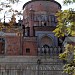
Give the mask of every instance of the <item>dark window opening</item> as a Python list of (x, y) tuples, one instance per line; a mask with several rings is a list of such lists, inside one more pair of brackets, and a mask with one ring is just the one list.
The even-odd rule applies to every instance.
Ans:
[(26, 26), (22, 25), (23, 32), (23, 36), (25, 36), (25, 27)]
[(35, 30), (33, 26), (33, 36), (35, 36)]
[(61, 47), (63, 42), (61, 41), (63, 40), (58, 38), (58, 46), (60, 46)]
[[(50, 48), (46, 43), (44, 46), (43, 44), (44, 52), (45, 56), (48, 52), (49, 53), (49, 48)], [(46, 49), (47, 47), (48, 49), (48, 50)]]
[(51, 21), (54, 22), (55, 22), (55, 16), (53, 15), (51, 15)]
[(42, 46), (45, 48), (49, 48), (50, 47), (46, 44)]
[(56, 22), (56, 17), (53, 15), (51, 15), (51, 24), (52, 26), (56, 26), (57, 20)]
[(30, 36), (30, 27), (26, 27), (25, 30), (25, 36)]
[(46, 22), (44, 22), (44, 26), (46, 26)]
[(45, 22), (41, 22), (42, 26), (47, 26), (47, 23)]
[(30, 48), (26, 48), (26, 53), (30, 53)]
[(4, 38), (0, 38), (0, 54), (4, 54), (5, 52), (5, 42)]

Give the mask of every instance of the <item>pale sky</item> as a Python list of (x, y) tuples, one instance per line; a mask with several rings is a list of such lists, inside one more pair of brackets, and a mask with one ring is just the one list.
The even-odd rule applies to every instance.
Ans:
[[(69, 8), (75, 8), (74, 6), (74, 4), (72, 4), (68, 6), (63, 4), (63, 0), (54, 0), (61, 4), (62, 7), (62, 10), (64, 10)], [(19, 9), (22, 9), (22, 6), (27, 2), (31, 0), (20, 0), (21, 2), (20, 1), (18, 5), (16, 5), (17, 9), (19, 8)], [(20, 5), (19, 4), (20, 4)]]

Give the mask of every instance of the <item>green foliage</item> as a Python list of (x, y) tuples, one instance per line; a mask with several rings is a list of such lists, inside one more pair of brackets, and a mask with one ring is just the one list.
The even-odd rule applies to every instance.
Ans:
[(63, 0), (64, 4), (70, 4), (75, 2), (75, 0)]
[[(20, 15), (20, 14), (18, 14), (19, 12), (17, 10), (15, 10), (12, 8), (12, 3), (16, 3), (16, 2), (19, 2), (19, 0), (5, 0), (5, 1), (2, 1), (2, 0), (0, 1), (0, 14), (4, 14), (3, 18), (2, 16), (0, 17), (0, 30), (2, 30), (2, 29), (7, 29), (7, 30), (10, 30), (13, 27), (14, 23), (16, 23), (16, 18), (15, 17), (16, 15)], [(11, 15), (10, 15), (11, 16), (10, 19), (12, 20), (8, 23), (9, 24), (9, 28), (8, 25), (6, 26), (4, 24), (6, 21), (8, 15), (6, 14), (11, 13)], [(4, 19), (4, 23), (1, 22), (2, 19)], [(12, 13), (15, 14), (15, 15), (12, 15)], [(7, 9), (5, 10), (5, 9)], [(13, 4), (14, 5), (14, 4)], [(12, 15), (12, 16), (11, 15)]]
[(64, 72), (68, 73), (70, 75), (74, 74), (74, 66), (71, 66), (71, 64), (66, 64), (64, 67)]
[(5, 27), (3, 23), (1, 21), (0, 23), (0, 30), (1, 30)]
[(72, 44), (67, 44), (65, 48), (65, 51), (59, 55), (60, 59), (65, 60), (66, 60), (67, 63), (64, 65), (64, 72), (68, 73), (70, 75), (70, 74), (74, 75), (75, 74), (74, 70), (75, 72), (75, 46), (71, 45)]
[(18, 4), (19, 0), (6, 0), (14, 4), (16, 1)]
[[(62, 11), (63, 10), (59, 11), (58, 12), (56, 15), (58, 22), (55, 30), (53, 31), (57, 37), (62, 37), (66, 35), (74, 36), (75, 38), (75, 11), (72, 9), (68, 9), (70, 10), (66, 10)], [(64, 66), (64, 72), (68, 73), (70, 75), (75, 75), (75, 46), (71, 45), (72, 44), (67, 44), (65, 48), (64, 52), (59, 55), (59, 58), (66, 61), (65, 65)], [(64, 4), (68, 4), (73, 3), (75, 2), (75, 0), (64, 0)]]
[(70, 10), (58, 11), (58, 13), (56, 14), (58, 22), (58, 23), (55, 30), (52, 32), (55, 32), (55, 35), (59, 37), (69, 34), (67, 35), (73, 35), (71, 36), (75, 35), (75, 13), (72, 9)]

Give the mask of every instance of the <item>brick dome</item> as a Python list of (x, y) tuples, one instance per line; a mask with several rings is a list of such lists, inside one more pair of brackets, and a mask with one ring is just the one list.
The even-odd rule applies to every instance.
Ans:
[(61, 9), (61, 6), (57, 1), (53, 0), (32, 0), (30, 1), (29, 1), (23, 5), (23, 10), (25, 7), (25, 6), (33, 2), (38, 1), (47, 1), (56, 3)]
[[(56, 16), (55, 15), (58, 10), (61, 10), (61, 5), (57, 2), (53, 0), (33, 0), (31, 1), (30, 1), (24, 4), (23, 7), (23, 11), (24, 9), (23, 14), (23, 24), (25, 27), (25, 29), (26, 27), (28, 32), (31, 32), (30, 33), (30, 34), (32, 37), (34, 33), (33, 29), (34, 31), (33, 26), (54, 26), (55, 28), (57, 21)], [(28, 29), (28, 26), (30, 28)], [(31, 30), (29, 31), (28, 30), (29, 30)]]

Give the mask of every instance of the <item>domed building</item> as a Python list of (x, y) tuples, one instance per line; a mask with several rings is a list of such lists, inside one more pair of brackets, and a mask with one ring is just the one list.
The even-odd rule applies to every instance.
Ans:
[[(60, 54), (63, 50), (63, 48), (61, 48), (61, 43), (59, 39), (60, 38), (57, 38), (53, 32), (53, 31), (56, 27), (57, 23), (57, 17), (54, 15), (58, 12), (57, 11), (61, 10), (61, 5), (57, 2), (54, 0), (31, 0), (23, 5), (23, 20), (18, 22), (20, 22), (21, 26), (18, 26), (22, 28), (23, 29), (19, 29), (19, 32), (18, 37), (15, 32), (5, 33), (4, 32), (4, 37), (5, 39), (1, 41), (0, 40), (0, 45), (2, 41), (4, 42), (4, 52), (2, 56), (2, 58), (0, 58), (0, 75), (62, 75), (63, 67), (63, 63), (59, 58), (59, 52)], [(1, 45), (0, 47), (1, 49)]]
[[(29, 52), (30, 55), (34, 55), (39, 54), (36, 52), (40, 51), (44, 51), (42, 50), (41, 50), (42, 48), (47, 47), (56, 47), (60, 46), (58, 44), (58, 38), (56, 37), (55, 36), (53, 32), (53, 31), (56, 27), (57, 23), (57, 20), (55, 15), (58, 10), (61, 10), (61, 5), (57, 2), (53, 0), (40, 0), (42, 1), (38, 0), (33, 0), (31, 1), (30, 1), (24, 4), (23, 7), (23, 11), (24, 9), (23, 14), (23, 24), (25, 27), (24, 31), (25, 33), (23, 34), (25, 39), (29, 39), (24, 43), (26, 44), (24, 47), (25, 49), (22, 51), (26, 50), (26, 48), (31, 49), (30, 50), (30, 54)], [(37, 51), (38, 47), (39, 48), (41, 49), (39, 50)], [(27, 54), (26, 52), (26, 51), (22, 53)], [(28, 43), (27, 41), (28, 41), (29, 40), (29, 41)], [(37, 40), (34, 40), (35, 39)]]

